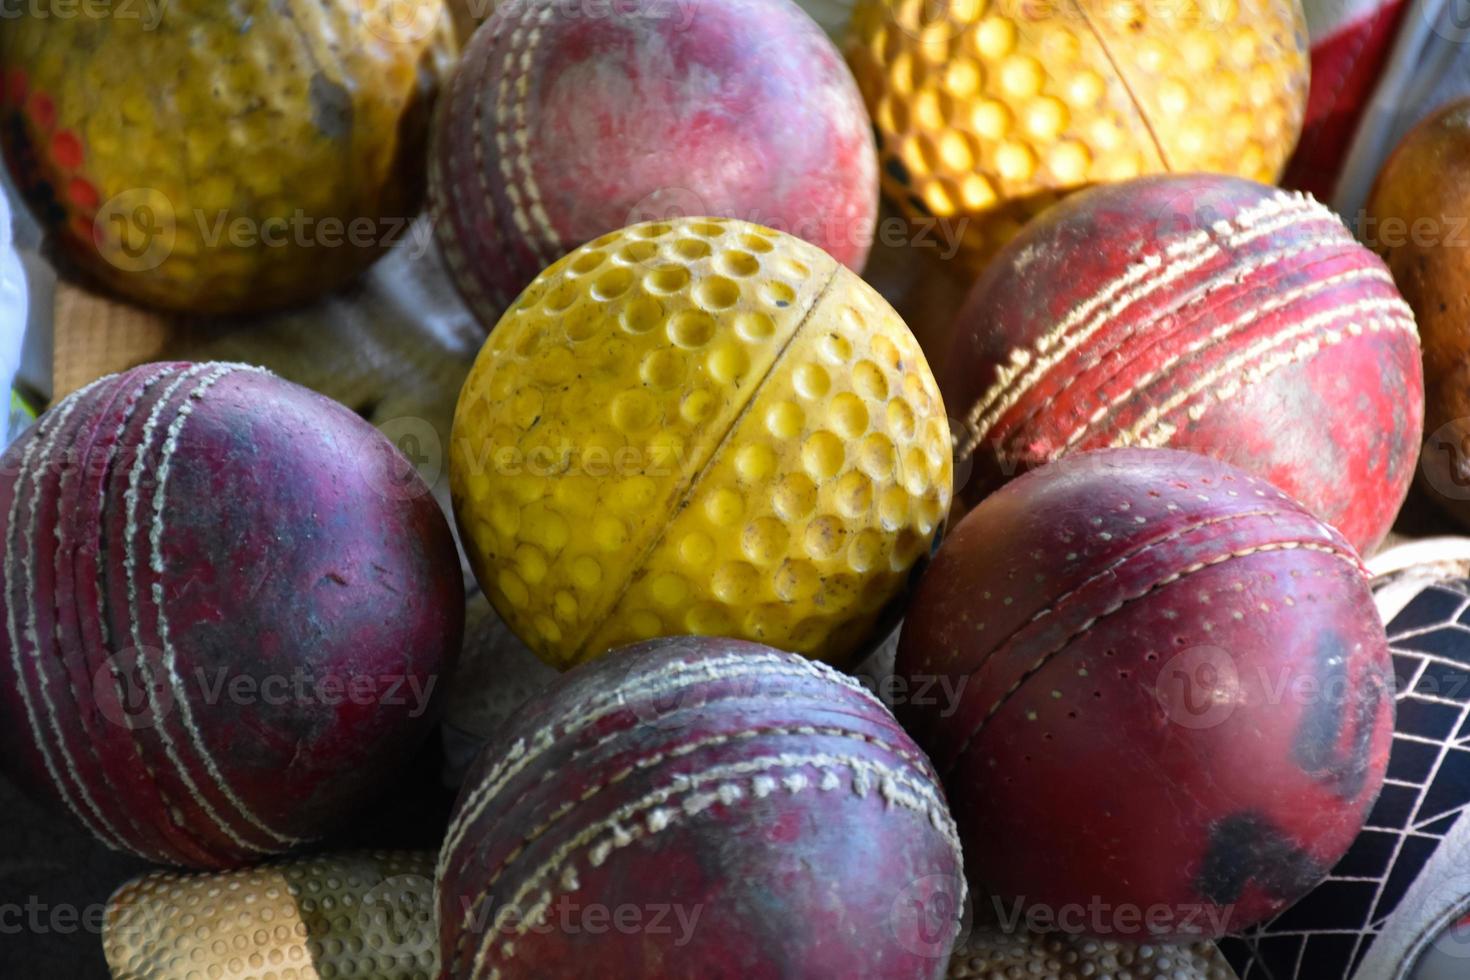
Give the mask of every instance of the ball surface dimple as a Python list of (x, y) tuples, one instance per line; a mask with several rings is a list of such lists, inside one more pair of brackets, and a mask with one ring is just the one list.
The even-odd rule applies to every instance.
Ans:
[(1118, 939), (1209, 937), (1240, 931), (1280, 911), (1309, 890), (1352, 844), (1383, 784), (1393, 720), (1394, 679), (1384, 637), (1358, 557), (1342, 536), (1262, 479), (1204, 456), (1163, 449), (1112, 449), (1069, 456), (1022, 476), (988, 498), (952, 529), (914, 593), (899, 640), (896, 674), (954, 695), (901, 708), (906, 725), (935, 762), (954, 806), (973, 883), (1000, 898), (1055, 915), (1059, 909), (1165, 909), (1151, 921), (1106, 915), (1085, 930)]
[[(545, 298), (586, 281), (571, 274), (588, 252), (580, 249), (543, 272), (496, 327), (462, 390), (451, 446), (451, 480), (457, 513), (478, 579), (512, 628), (549, 661), (564, 667), (644, 635), (724, 632), (834, 660), (851, 655), (939, 529), (931, 517), (948, 508), (951, 481), (947, 421), (934, 379), (907, 328), (873, 290), (813, 245), (741, 221), (684, 220), (633, 227), (600, 240), (599, 249), (616, 251), (631, 241), (654, 247), (633, 265), (635, 283), (615, 301), (572, 300), (573, 308), (589, 310), (588, 331), (577, 339), (549, 332), (560, 315), (546, 313)], [(858, 596), (832, 586), (833, 576), (850, 569), (844, 549), (869, 530), (862, 572), (869, 587)], [(559, 589), (573, 591), (580, 601), (560, 619), (555, 639), (534, 624)], [(545, 571), (534, 589), (522, 581), (515, 556), (530, 541), (544, 552)], [(547, 380), (536, 364), (565, 355), (577, 365), (575, 380)], [(676, 571), (687, 589), (679, 603), (665, 601), (658, 584)], [(584, 490), (590, 509), (574, 514), (561, 491), (572, 483)], [(736, 279), (720, 275), (732, 253), (759, 270)], [(653, 318), (634, 334), (625, 330), (631, 308)], [(531, 426), (514, 425), (526, 404), (537, 406)], [(904, 392), (901, 412), (885, 402), (890, 392)], [(868, 370), (854, 373), (845, 366), (860, 355)]]
[[(640, 644), (570, 672), (514, 715), (466, 778), (440, 857), (437, 879), (444, 977), (454, 980), (549, 977), (656, 980), (711, 976), (865, 977), (916, 980), (939, 976), (959, 930), (965, 894), (955, 829), (929, 763), (885, 708), (858, 681), (796, 655), (737, 640), (681, 636)], [(663, 909), (669, 928), (587, 929), (586, 909)]]
[(1298, 0), (1259, 0), (1184, 7), (1087, 0), (1079, 5), (1040, 4), (1023, 7), (964, 2), (928, 5), (898, 0), (862, 0), (855, 11), (845, 50), (878, 131), (883, 191), (907, 214), (956, 221), (968, 255), (980, 262), (992, 256), (1022, 224), (1064, 194), (1088, 185), (1159, 172), (1223, 172), (1272, 183), (1280, 173), (1301, 128), (1308, 79), (1305, 24)]
[[(862, 267), (874, 235), (879, 192), (873, 134), (853, 77), (830, 39), (792, 0), (742, 0), (660, 12), (620, 10), (591, 18), (552, 0), (503, 2), (468, 47), (438, 115), (431, 152), (430, 189), (440, 244), (459, 291), (488, 328), (539, 271), (571, 249), (627, 225), (651, 219), (711, 214), (762, 222), (815, 244), (855, 270)], [(757, 234), (734, 249), (729, 242), (695, 288), (695, 299), (706, 313), (731, 309), (745, 292), (737, 282), (757, 274), (767, 241)], [(684, 289), (685, 271), (673, 265), (639, 270), (648, 294), (661, 297)], [(702, 237), (694, 224), (668, 257), (683, 263), (709, 257), (717, 233)], [(626, 268), (605, 272), (591, 295), (606, 301), (632, 284)], [(654, 245), (636, 239), (609, 249), (621, 263), (645, 266)], [(767, 283), (773, 303), (791, 288), (783, 283)], [(801, 279), (796, 267), (779, 271)]]
[(114, 16), (50, 16), (42, 7), (8, 20), (0, 38), (0, 136), (0, 142), (23, 196), (66, 256), (101, 283), (130, 299), (163, 308), (198, 313), (236, 313), (290, 305), (321, 295), (365, 268), (392, 243), (406, 237), (423, 195), (430, 105), (456, 49), (442, 0), (423, 0), (406, 20), (389, 0), (323, 0), (319, 2), (180, 0), (163, 8)]
[(950, 412), (963, 423), (958, 450), (975, 461), (975, 475), (961, 492), (974, 502), (1019, 472), (1071, 452), (1113, 446), (1171, 447), (1205, 453), (1265, 476), (1342, 532), (1365, 555), (1387, 534), (1413, 478), (1423, 425), (1423, 373), (1415, 320), (1382, 262), (1356, 241), (1337, 215), (1310, 198), (1227, 176), (1153, 176), (1083, 191), (1042, 215), (995, 257), (956, 316), (940, 380)]

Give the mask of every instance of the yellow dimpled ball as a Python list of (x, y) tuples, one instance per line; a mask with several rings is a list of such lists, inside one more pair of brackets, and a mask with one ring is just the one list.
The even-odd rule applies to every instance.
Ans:
[(1274, 183), (1300, 136), (1308, 84), (1307, 33), (1299, 0), (954, 0), (858, 0), (849, 32), (847, 54), (879, 135), (884, 192), (910, 215), (955, 221), (968, 258), (980, 262), (994, 254), (1026, 221), (1066, 193), (1089, 185), (1162, 172), (1219, 172)]
[(45, 2), (20, 5), (0, 21), (0, 144), (17, 185), (61, 252), (95, 281), (134, 301), (169, 310), (205, 314), (253, 312), (309, 300), (348, 280), (409, 231), (423, 195), (428, 115), (440, 79), (448, 75), (457, 45), (443, 0), (171, 0), (96, 5), (104, 13), (61, 15)]
[(952, 495), (949, 429), (938, 389), (917, 343), (891, 307), (868, 285), (812, 244), (753, 224), (717, 218), (638, 224), (595, 240), (546, 269), (501, 319), (477, 359), (459, 399), (449, 453), (455, 512), (476, 576), (501, 616), (543, 659), (565, 669), (622, 644), (663, 635), (702, 634), (742, 637), (839, 663), (859, 650), (939, 531)]

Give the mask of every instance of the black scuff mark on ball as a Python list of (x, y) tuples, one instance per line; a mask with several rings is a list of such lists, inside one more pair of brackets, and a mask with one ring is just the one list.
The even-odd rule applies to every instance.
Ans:
[(343, 140), (349, 137), (353, 128), (353, 107), (351, 95), (343, 85), (318, 71), (311, 78), (308, 91), (314, 125), (325, 136), (334, 140)]
[(1297, 896), (1323, 877), (1329, 869), (1305, 851), (1264, 815), (1253, 811), (1242, 811), (1223, 818), (1212, 826), (1206, 854), (1194, 883), (1197, 893), (1219, 906), (1229, 906), (1239, 901), (1247, 886), (1252, 883), (1275, 898), (1285, 899)]
[[(1309, 777), (1326, 786), (1342, 800), (1356, 799), (1366, 785), (1375, 723), (1383, 700), (1387, 695), (1387, 681), (1378, 670), (1366, 672), (1360, 684), (1354, 684), (1349, 667), (1350, 653), (1339, 634), (1328, 632), (1319, 639), (1315, 652), (1315, 695), (1306, 702), (1293, 742), (1292, 759)], [(1341, 746), (1346, 726), (1348, 743), (1345, 748)]]

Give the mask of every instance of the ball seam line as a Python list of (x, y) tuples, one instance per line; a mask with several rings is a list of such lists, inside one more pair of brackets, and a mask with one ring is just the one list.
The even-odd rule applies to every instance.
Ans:
[[(471, 975), (481, 975), (493, 947), (495, 933), (505, 928), (510, 912), (517, 910), (541, 880), (553, 874), (569, 892), (567, 874), (576, 853), (587, 848), (589, 864), (598, 868), (615, 848), (632, 844), (643, 831), (636, 824), (632, 831), (622, 825), (648, 810), (647, 834), (655, 833), (684, 816), (693, 817), (717, 802), (729, 806), (743, 798), (763, 798), (776, 789), (774, 781), (759, 782), (761, 775), (783, 769), (820, 768), (825, 771), (818, 789), (828, 792), (841, 787), (832, 769), (844, 767), (852, 772), (850, 790), (862, 800), (873, 787), (868, 783), (870, 771), (880, 777), (879, 790), (887, 806), (898, 805), (925, 815), (949, 845), (958, 862), (961, 854), (957, 831), (941, 799), (927, 786), (920, 784), (916, 795), (902, 793), (903, 773), (875, 760), (828, 753), (780, 753), (713, 766), (699, 772), (675, 776), (668, 784), (618, 808), (609, 816), (589, 826), (564, 843), (527, 878), (508, 903), (501, 905), (491, 928), (480, 942)], [(471, 922), (513, 857), (488, 881), (471, 906), (466, 922)], [(750, 794), (722, 792), (732, 779), (753, 776)], [(458, 967), (469, 933), (462, 931), (451, 966)], [(724, 782), (717, 792), (696, 796), (693, 792), (708, 782)], [(792, 796), (811, 784), (806, 779), (783, 783)], [(662, 811), (661, 806), (682, 792), (684, 801), (677, 810)], [(516, 935), (523, 935), (534, 915), (520, 915)], [(610, 839), (594, 847), (593, 843), (604, 831), (612, 833)], [(490, 970), (490, 980), (500, 977), (498, 968)], [(527, 839), (539, 837), (544, 828)]]
[[(536, 215), (540, 199), (530, 167), (511, 147), (513, 134), (505, 129), (508, 119), (514, 114), (520, 126), (519, 132), (525, 132), (524, 121), (529, 88), (528, 67), (541, 34), (541, 27), (551, 16), (553, 9), (549, 3), (534, 15), (530, 15), (531, 3), (526, 3), (521, 8), (522, 14), (509, 36), (497, 88), (497, 112), (495, 137), (505, 191), (512, 207), (511, 218), (524, 237), (525, 242), (542, 265), (550, 264), (549, 251), (534, 233), (540, 231), (556, 241), (554, 229), (543, 223), (544, 211)], [(525, 198), (533, 200), (533, 206), (528, 208)], [(512, 68), (519, 69), (512, 80)], [(516, 91), (512, 100), (512, 84)]]
[[(95, 381), (69, 396), (53, 410), (56, 414), (49, 428), (40, 424), (23, 453), (8, 519), (5, 562), (7, 626), (11, 647), (11, 660), (18, 691), (25, 706), (35, 745), (60, 799), (92, 836), (109, 848), (126, 852), (123, 838), (102, 814), (88, 792), (70, 755), (39, 667), (40, 651), (35, 649), (38, 670), (36, 686), (50, 714), (50, 724), (60, 756), (81, 800), (97, 819), (96, 824), (85, 815), (58, 770), (43, 732), (22, 664), (22, 643), (13, 599), (16, 556), (13, 542), (19, 534), (19, 505), (26, 480), (31, 476), (32, 461), (43, 439), (52, 440), (84, 396), (100, 384), (116, 377), (112, 375)], [(27, 603), (27, 620), (34, 621), (36, 599), (32, 566), (22, 558), (21, 563)], [(35, 503), (32, 499), (31, 520), (35, 519)], [(32, 634), (31, 645), (37, 646)]]
[(1130, 604), (1199, 571), (1230, 561), (1261, 553), (1296, 550), (1304, 550), (1326, 554), (1353, 567), (1358, 576), (1364, 574), (1360, 559), (1349, 550), (1337, 546), (1301, 541), (1267, 543), (1233, 551), (1194, 562), (1160, 579), (1138, 592), (1120, 599), (1075, 629), (1050, 650), (1044, 653), (990, 706), (982, 719), (961, 743), (953, 761), (946, 768), (946, 775), (952, 773), (991, 720), (1019, 689), (1056, 656), (1065, 651), (1070, 642), (1090, 630), (1097, 622), (1114, 614)]
[[(672, 502), (670, 514), (679, 514), (687, 507), (703, 481), (718, 462), (757, 401), (762, 390), (777, 370), (793, 344), (810, 322), (833, 288), (842, 267), (833, 260), (833, 264), (823, 285), (815, 293), (809, 306), (773, 355), (765, 371), (749, 385), (746, 399), (703, 461)], [(673, 522), (668, 522), (653, 535), (631, 566), (634, 572), (628, 576), (606, 606), (602, 616), (591, 622), (575, 646), (569, 663), (576, 664), (585, 660), (589, 652), (587, 647), (616, 613), (645, 569), (649, 558), (666, 539)]]
[[(170, 639), (164, 604), (162, 580), (152, 583), (151, 597), (156, 608), (158, 633), (164, 656), (164, 662), (179, 711), (180, 721), (208, 773), (224, 796), (244, 820), (269, 837), (285, 845), (302, 844), (305, 840), (281, 833), (266, 825), (237, 795), (220, 770), (217, 761), (205, 745), (177, 669), (177, 653)], [(150, 567), (159, 577), (166, 571), (162, 556), (162, 546), (167, 489), (173, 461), (183, 429), (197, 406), (212, 387), (227, 376), (240, 372), (270, 374), (261, 368), (240, 364), (229, 363), (220, 365), (188, 393), (168, 427), (159, 455), (158, 484), (153, 497), (153, 517), (149, 531)]]
[[(1392, 285), (1392, 280), (1384, 270), (1372, 266), (1353, 269), (1309, 282), (1274, 296), (1232, 320), (1217, 326), (1203, 337), (1197, 338), (1150, 370), (1108, 402), (1100, 406), (1063, 441), (1063, 452), (1084, 439), (1097, 424), (1112, 416), (1125, 403), (1145, 394), (1148, 387), (1166, 375), (1185, 359), (1257, 324), (1266, 315), (1283, 309), (1301, 300), (1309, 300), (1338, 286), (1367, 281)], [(1374, 309), (1394, 304), (1391, 297), (1383, 297), (1334, 308), (1302, 321), (1301, 325), (1313, 321), (1315, 326), (1348, 310), (1354, 313), (1372, 311), (1358, 308), (1368, 303)], [(1292, 324), (1266, 339), (1270, 343), (1290, 336), (1301, 324)], [(1216, 377), (1219, 372), (1206, 372), (1206, 377)], [(1182, 332), (1195, 324), (1179, 328)]]
[(167, 728), (155, 689), (157, 682), (146, 655), (141, 632), (141, 611), (136, 578), (138, 558), (135, 545), (138, 531), (138, 502), (143, 471), (147, 465), (151, 442), (169, 400), (188, 380), (220, 366), (206, 362), (194, 365), (173, 379), (154, 404), (145, 423), (128, 479), (129, 485), (125, 494), (126, 518), (124, 529), (124, 566), (133, 644), (140, 654), (138, 664), (144, 677), (149, 705), (156, 723), (155, 727), (168, 760), (175, 768), (189, 793), (202, 810), (229, 839), (248, 852), (262, 854), (269, 853), (269, 849), (246, 841), (225, 821), (204, 796), (185, 765)]
[(570, 707), (528, 738), (518, 739), (457, 808), (447, 833), (438, 874), (442, 877), (447, 871), (448, 856), (504, 786), (554, 745), (557, 739), (571, 737), (619, 711), (628, 709), (630, 699), (646, 696), (655, 701), (697, 683), (716, 683), (748, 676), (772, 676), (807, 677), (841, 683), (848, 691), (859, 692), (872, 704), (883, 708), (881, 701), (857, 681), (823, 664), (790, 655), (774, 654), (741, 654), (677, 663), (656, 676), (647, 676), (576, 704), (577, 716), (569, 721)]
[(1121, 64), (1102, 33), (1089, 14), (1081, 0), (1071, 0), (1072, 6), (1096, 42), (1113, 75), (1122, 87), (1136, 116), (1143, 126), (1154, 148), (1164, 172), (1172, 173), (1176, 169), (1169, 160), (1163, 144), (1130, 79), (1124, 72)]
[[(1078, 305), (1030, 345), (1014, 348), (989, 388), (978, 398), (963, 420), (972, 433), (985, 433), (1046, 373), (1079, 348), (1119, 313), (1224, 253), (1221, 243), (1212, 239), (1211, 231), (1201, 229), (1140, 258), (1125, 271)], [(1280, 192), (1262, 202), (1212, 226), (1216, 235), (1230, 234), (1227, 244), (1237, 247), (1272, 230), (1329, 220), (1340, 229), (1342, 222), (1315, 201)], [(1278, 227), (1256, 227), (1257, 218), (1284, 215), (1287, 220)]]
[[(474, 84), (470, 111), (471, 145), (476, 179), (479, 185), (486, 218), (492, 228), (499, 229), (502, 219), (494, 201), (493, 192), (489, 185), (485, 156), (485, 137), (482, 113), (483, 101), (490, 69), (493, 59), (488, 55), (480, 61), (479, 71)], [(471, 268), (468, 258), (460, 249), (458, 223), (450, 237), (454, 238), (453, 254), (467, 272), (463, 278), (456, 280), (470, 284), (474, 295), (483, 305), (483, 313), (488, 319), (498, 314), (508, 301), (498, 287), (488, 289), (477, 268)], [(454, 179), (450, 191), (457, 201), (464, 194), (463, 181)], [(467, 83), (462, 71), (456, 73), (455, 88)], [(463, 213), (466, 207), (461, 199), (453, 211), (457, 215)], [(494, 40), (487, 35), (486, 49), (493, 50)], [(450, 157), (446, 146), (444, 166), (449, 167)], [(451, 123), (450, 114), (446, 111), (446, 123)], [(493, 328), (494, 324), (489, 323), (486, 329)]]
[[(1305, 359), (1363, 332), (1399, 331), (1417, 338), (1414, 320), (1401, 300), (1394, 296), (1362, 301), (1306, 318), (1294, 328), (1254, 344), (1244, 354), (1226, 361), (1160, 405), (1154, 406), (1126, 432), (1116, 437), (1147, 446), (1160, 445), (1170, 439), (1177, 428), (1163, 420), (1197, 395), (1202, 396), (1186, 409), (1196, 421), (1210, 405), (1228, 400), (1238, 392), (1241, 384), (1255, 384), (1284, 367)], [(1388, 316), (1368, 316), (1365, 322), (1358, 322), (1356, 315), (1384, 311)], [(1347, 317), (1353, 317), (1336, 330), (1331, 325)], [(1327, 328), (1317, 336), (1307, 336), (1326, 324)], [(1249, 362), (1260, 355), (1267, 355), (1254, 365)], [(1210, 391), (1211, 387), (1228, 378), (1227, 383)]]
[[(1172, 263), (1191, 262), (1202, 252), (1211, 257), (1220, 253), (1220, 245), (1211, 239), (1211, 229), (1197, 229), (1171, 242), (1163, 242), (1159, 251), (1145, 254), (1130, 264), (1124, 272), (1101, 286), (1091, 295), (1074, 306), (1061, 320), (1032, 342), (1011, 352), (1010, 360), (1016, 372), (997, 379), (977, 401), (971, 416), (977, 419), (999, 399), (1005, 395), (1012, 381), (1029, 366), (1033, 357), (1047, 354), (1054, 345), (1062, 344), (1061, 356), (1088, 338), (1102, 323), (1128, 305), (1116, 306), (1089, 324), (1086, 320), (1124, 291), (1132, 289), (1161, 267), (1167, 276)], [(1258, 215), (1301, 214), (1309, 210), (1300, 197), (1279, 190), (1268, 198), (1215, 225), (1217, 231), (1223, 225), (1226, 231), (1250, 228)], [(1143, 295), (1150, 295), (1158, 286), (1150, 283)], [(1197, 268), (1205, 259), (1189, 268)]]
[[(965, 675), (966, 683), (1020, 636), (1028, 628), (1043, 619), (1058, 612), (1066, 602), (1088, 587), (1111, 576), (1128, 563), (1201, 530), (1232, 522), (1279, 515), (1280, 509), (1257, 509), (1219, 515), (1185, 525), (1163, 536), (1142, 541), (1072, 587), (1057, 595), (1001, 639)], [(932, 653), (928, 653), (923, 662), (926, 667), (933, 666)]]
[[(1187, 289), (1170, 299), (1171, 305), (1155, 312), (1146, 320), (1125, 326), (1125, 334), (1087, 370), (1101, 367), (1108, 359), (1135, 360), (1125, 355), (1124, 343), (1150, 333), (1165, 319), (1179, 316), (1208, 300), (1229, 285), (1240, 286), (1246, 277), (1284, 261), (1346, 244), (1340, 235), (1316, 237), (1264, 253), (1237, 267), (1226, 267), (1197, 280)], [(1033, 407), (1022, 419), (1007, 427), (1005, 433), (992, 435), (991, 441), (998, 447), (1003, 443), (1014, 443), (1025, 428), (1037, 418), (1046, 406), (1039, 405)], [(1251, 318), (1276, 309), (1303, 293), (1294, 291), (1271, 299), (1240, 321), (1248, 325)], [(1213, 311), (1213, 307), (1151, 342), (1167, 339), (1171, 334), (1185, 333)], [(1112, 405), (1099, 408), (1083, 427), (1095, 424), (1129, 396), (1120, 396)], [(1017, 402), (1049, 376), (1050, 371), (1043, 371), (1028, 387), (1017, 393)], [(1340, 281), (1336, 278), (1308, 284), (1300, 290), (1314, 291)], [(1185, 353), (1171, 356), (1167, 363), (1170, 367), (1183, 357), (1198, 351), (1201, 346), (1192, 346)], [(966, 452), (973, 451), (983, 440), (974, 436)], [(1099, 392), (1114, 375), (1089, 388)], [(1150, 382), (1164, 372), (1160, 367), (1148, 377)], [(985, 434), (994, 433), (995, 418)], [(1369, 273), (1368, 269), (1350, 270), (1359, 274)], [(1375, 277), (1388, 281), (1385, 272)], [(1328, 258), (1340, 258), (1342, 253), (1335, 253)]]
[[(121, 404), (123, 421), (115, 430), (114, 439), (107, 449), (97, 503), (98, 523), (91, 528), (81, 528), (90, 536), (97, 538), (99, 546), (94, 551), (93, 567), (97, 589), (96, 613), (101, 649), (97, 651), (113, 680), (118, 704), (123, 704), (125, 686), (114, 657), (109, 651), (106, 639), (108, 628), (105, 605), (103, 550), (101, 546), (102, 518), (105, 512), (108, 482), (122, 433), (137, 407), (138, 400), (161, 378), (177, 373), (177, 367), (171, 364), (157, 370), (125, 396)], [(163, 848), (143, 844), (150, 836), (132, 815), (130, 808), (124, 808), (124, 814), (136, 833), (128, 849), (146, 858), (171, 863), (175, 856), (165, 853), (168, 838), (163, 837)], [(141, 746), (131, 730), (127, 729), (126, 741), (141, 771), (148, 767)], [(78, 603), (76, 610), (79, 625), (77, 640), (83, 663), (87, 663), (86, 636), (80, 625), (85, 614)], [(115, 397), (102, 407), (97, 424), (99, 428), (113, 409), (119, 405)], [(96, 441), (95, 437), (84, 459), (79, 460), (82, 474), (89, 472)], [(113, 791), (118, 791), (109, 767), (102, 766), (103, 783)], [(158, 785), (152, 783), (165, 810), (172, 805)], [(80, 579), (75, 552), (71, 564), (71, 574), (74, 580)], [(95, 685), (101, 672), (88, 670)], [(74, 588), (74, 601), (80, 598), (80, 592)]]

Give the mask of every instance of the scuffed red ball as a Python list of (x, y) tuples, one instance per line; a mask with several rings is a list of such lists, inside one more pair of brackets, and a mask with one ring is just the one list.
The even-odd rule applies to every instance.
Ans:
[[(879, 701), (856, 681), (800, 656), (733, 639), (677, 637), (632, 646), (569, 673), (513, 716), (467, 778), (441, 855), (438, 878), (442, 965), (445, 980), (532, 978), (884, 978), (941, 978), (958, 929), (964, 888), (954, 826), (929, 763)], [(591, 929), (587, 915), (627, 916), (628, 927)]]
[[(832, 42), (792, 0), (707, 0), (662, 4), (613, 4), (599, 17), (555, 0), (506, 0), (470, 42), (437, 116), (431, 153), (430, 192), (439, 243), (461, 293), (488, 329), (541, 270), (585, 242), (641, 221), (679, 217), (732, 217), (771, 227), (817, 245), (859, 272), (871, 245), (878, 205), (877, 160), (871, 125), (853, 77)], [(738, 263), (728, 274), (748, 275)]]
[(959, 449), (974, 454), (976, 476), (962, 494), (971, 505), (1018, 472), (1070, 452), (1114, 446), (1168, 447), (1205, 453), (1266, 477), (1342, 532), (1364, 554), (1385, 536), (1408, 490), (1423, 427), (1423, 378), (1414, 319), (1381, 260), (1356, 242), (1337, 216), (1311, 199), (1235, 178), (1196, 175), (1146, 178), (1081, 193), (1048, 211), (1008, 245), (977, 283), (956, 323), (939, 381), (950, 413), (964, 420)]
[(433, 727), (443, 678), (456, 659), (463, 626), (463, 582), (447, 522), (423, 483), (387, 439), (342, 405), (255, 368), (220, 363), (147, 365), (97, 382), (60, 402), (8, 450), (0, 463), (0, 522), (4, 535), (3, 641), (0, 650), (0, 767), (25, 788), (69, 812), (106, 845), (158, 862), (206, 868), (235, 866), (290, 849), (331, 830), (378, 794)]
[(935, 762), (951, 798), (974, 884), (997, 895), (1003, 908), (1034, 907), (1050, 922), (1131, 940), (1219, 936), (1264, 920), (1306, 892), (1343, 855), (1383, 784), (1393, 720), (1393, 684), (1385, 641), (1359, 558), (1342, 536), (1262, 479), (1204, 456), (1168, 450), (1118, 449), (1071, 455), (1009, 483), (965, 517), (942, 545), (916, 591), (900, 640), (897, 671), (909, 688), (959, 691), (936, 705), (909, 705), (903, 720)]

